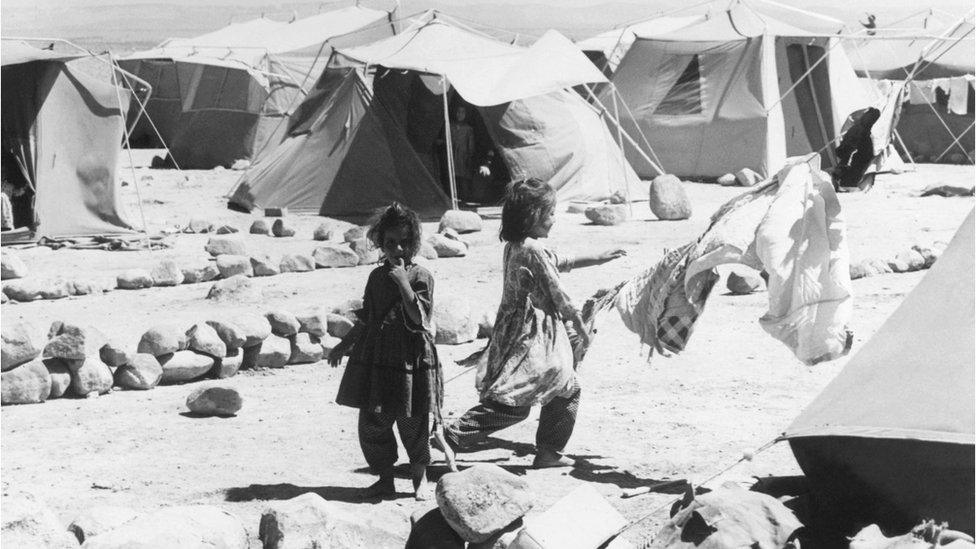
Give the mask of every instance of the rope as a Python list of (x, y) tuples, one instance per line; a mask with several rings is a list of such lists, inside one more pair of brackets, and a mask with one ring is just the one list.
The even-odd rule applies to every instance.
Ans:
[(123, 105), (117, 74), (114, 69), (112, 72), (112, 82), (117, 98), (120, 116), (120, 123), (122, 127), (125, 145), (125, 149), (129, 160), (129, 165), (137, 198), (142, 225), (147, 247), (152, 250), (148, 237), (148, 231), (138, 179), (134, 167), (134, 161), (132, 155), (124, 114), (128, 111)]

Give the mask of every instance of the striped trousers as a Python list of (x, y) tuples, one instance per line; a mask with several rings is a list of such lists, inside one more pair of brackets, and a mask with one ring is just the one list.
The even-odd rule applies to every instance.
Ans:
[(411, 465), (426, 465), (430, 463), (430, 421), (428, 415), (406, 418), (360, 409), (358, 424), (359, 443), (367, 463), (374, 473), (381, 475), (392, 475), (393, 468), (398, 458), (397, 444), (393, 429), (395, 423)]

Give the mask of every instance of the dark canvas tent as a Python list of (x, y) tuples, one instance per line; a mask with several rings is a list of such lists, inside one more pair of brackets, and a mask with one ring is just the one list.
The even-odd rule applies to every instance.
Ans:
[(64, 237), (126, 233), (132, 231), (119, 202), (116, 171), (123, 135), (126, 110), (130, 97), (129, 92), (104, 79), (95, 77), (83, 70), (82, 64), (93, 59), (86, 55), (68, 55), (34, 48), (22, 42), (3, 40), (0, 55), (2, 66), (2, 142), (5, 179), (10, 178), (18, 189), (14, 210), (21, 213), (18, 224), (31, 229), (31, 234), (21, 234), (23, 238)]
[(140, 118), (130, 139), (136, 146), (157, 147), (168, 146), (173, 159), (180, 167), (206, 169), (218, 166), (230, 167), (237, 159), (251, 159), (282, 139), (286, 126), (283, 122), (303, 97), (325, 65), (334, 47), (368, 42), (393, 34), (387, 12), (354, 6), (288, 22), (282, 22), (261, 18), (234, 24), (198, 37), (169, 39), (154, 49), (137, 53), (119, 61), (122, 67), (145, 80), (154, 88), (146, 106), (146, 116)]
[(832, 511), (843, 521), (875, 522), (884, 528), (903, 532), (926, 517), (949, 522), (951, 528), (974, 533), (974, 464), (976, 377), (974, 298), (974, 215), (971, 211), (942, 256), (886, 322), (814, 401), (797, 417), (784, 434), (808, 479), (820, 506)]

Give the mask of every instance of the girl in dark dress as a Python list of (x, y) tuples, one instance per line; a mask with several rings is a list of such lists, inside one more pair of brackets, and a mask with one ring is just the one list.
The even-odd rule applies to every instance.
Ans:
[(434, 280), (429, 270), (412, 263), (421, 243), (420, 220), (415, 212), (394, 203), (382, 213), (366, 235), (384, 254), (384, 262), (370, 273), (364, 294), (362, 309), (356, 312), (360, 320), (329, 355), (329, 363), (335, 368), (345, 354), (350, 357), (340, 384), (337, 403), (359, 409), (358, 431), (360, 444), (368, 465), (380, 478), (365, 491), (366, 497), (380, 497), (395, 494), (393, 469), (398, 457), (393, 427), (395, 423), (409, 458), (415, 496), (424, 500), (430, 493), (426, 478), (426, 468), (430, 461), (430, 415), (440, 409), (443, 393), (443, 382), (431, 325)]

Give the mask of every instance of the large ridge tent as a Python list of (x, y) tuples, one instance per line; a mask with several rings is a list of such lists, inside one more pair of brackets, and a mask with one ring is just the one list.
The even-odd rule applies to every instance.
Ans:
[(924, 519), (949, 522), (950, 528), (974, 533), (974, 465), (976, 374), (974, 303), (974, 213), (970, 213), (941, 257), (881, 328), (856, 354), (834, 380), (808, 405), (783, 434), (809, 481), (817, 507), (835, 515), (832, 520), (874, 522), (894, 532), (904, 531)]
[(438, 214), (450, 205), (445, 195), (452, 193), (451, 166), (443, 170), (440, 162), (449, 103), (463, 103), (478, 115), (513, 178), (538, 177), (554, 187), (560, 200), (603, 200), (616, 193), (642, 200), (647, 193), (595, 109), (570, 90), (571, 86), (607, 80), (566, 38), (552, 31), (527, 48), (512, 45), (462, 27), (435, 13), (427, 13), (398, 35), (365, 46), (337, 50), (327, 70), (293, 118), (287, 139), (248, 171), (231, 197), (231, 205), (241, 208), (279, 206), (331, 215), (356, 215), (402, 197), (426, 214)]
[[(663, 34), (637, 34), (611, 80), (630, 110), (624, 118), (624, 126), (644, 133), (666, 171), (685, 177), (712, 178), (747, 167), (767, 176), (789, 157), (819, 151), (826, 167), (836, 165), (833, 147), (850, 115), (873, 105), (871, 99), (859, 83), (843, 48), (837, 47), (839, 38), (815, 34), (761, 13), (738, 1), (724, 11), (710, 14), (703, 20)], [(652, 169), (628, 147), (628, 157), (641, 176), (653, 175)], [(615, 90), (607, 88), (600, 93), (608, 100)]]
[(85, 62), (94, 62), (90, 55), (77, 55), (37, 49), (19, 41), (3, 40), (0, 55), (2, 66), (2, 146), (4, 183), (10, 186), (16, 225), (20, 230), (9, 235), (11, 240), (69, 237), (132, 233), (120, 202), (116, 170), (123, 137), (125, 116), (130, 96), (128, 91), (85, 70)]
[(927, 10), (876, 29), (874, 35), (844, 42), (859, 77), (874, 80), (870, 83), (883, 90), (908, 79), (905, 98), (897, 128), (908, 154), (916, 161), (940, 162), (960, 157), (973, 163), (976, 92), (973, 85), (976, 66), (974, 26), (971, 18), (958, 18), (932, 10)]
[[(168, 147), (173, 160), (179, 167), (207, 169), (219, 166), (229, 167), (238, 159), (252, 159), (281, 140), (286, 126), (284, 121), (325, 66), (333, 48), (368, 42), (394, 34), (387, 12), (355, 6), (289, 22), (280, 22), (261, 18), (234, 24), (195, 38), (171, 39), (151, 50), (139, 52), (119, 61), (121, 66), (151, 84), (154, 92), (146, 104), (146, 115), (139, 118), (130, 138), (134, 146)], [(133, 108), (133, 118), (139, 115), (138, 108)]]

